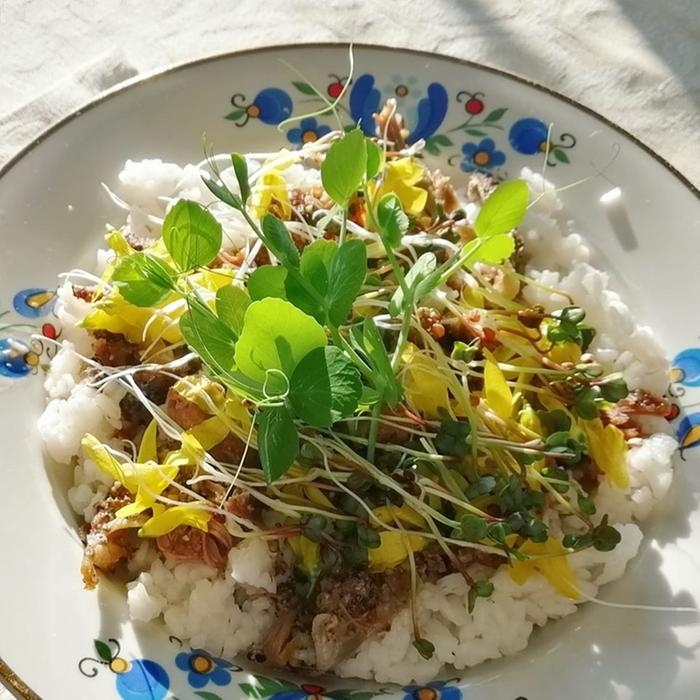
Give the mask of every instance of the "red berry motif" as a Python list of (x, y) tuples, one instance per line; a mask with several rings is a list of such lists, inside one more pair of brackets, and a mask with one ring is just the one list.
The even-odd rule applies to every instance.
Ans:
[(55, 340), (57, 337), (57, 330), (53, 324), (49, 323), (42, 324), (41, 331), (43, 336), (49, 339)]
[(343, 89), (343, 85), (341, 81), (337, 81), (330, 84), (327, 89), (327, 92), (329, 96), (335, 99), (340, 95)]
[(480, 114), (484, 109), (484, 102), (478, 98), (474, 97), (465, 102), (465, 109), (467, 113), (475, 115)]

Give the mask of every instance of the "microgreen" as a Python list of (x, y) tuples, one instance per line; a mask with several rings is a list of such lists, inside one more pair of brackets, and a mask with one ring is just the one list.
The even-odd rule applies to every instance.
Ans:
[(242, 202), (245, 204), (249, 198), (251, 193), (248, 176), (248, 170), (246, 158), (238, 153), (232, 153), (231, 158), (233, 167), (239, 187)]
[(478, 581), (475, 581), (468, 591), (468, 612), (472, 613), (475, 607), (477, 599), (481, 597), (487, 598), (491, 596), (494, 590), (494, 585), (491, 581), (485, 580)]
[(242, 289), (232, 285), (218, 289), (216, 296), (216, 312), (219, 320), (226, 324), (238, 337), (243, 329), (243, 324), (246, 311), (251, 302), (249, 295)]
[(300, 258), (299, 253), (289, 232), (285, 224), (279, 219), (271, 214), (266, 214), (262, 220), (262, 226), (263, 240), (266, 246), (275, 257), (287, 268), (298, 268), (300, 263)]
[(460, 522), (461, 536), (464, 540), (471, 542), (478, 542), (486, 538), (488, 531), (488, 523), (484, 518), (474, 515), (468, 514), (463, 516)]
[(440, 454), (455, 456), (459, 457), (464, 455), (469, 445), (469, 439), (471, 432), (471, 424), (467, 421), (454, 420), (447, 418), (441, 421), (440, 427), (434, 442), (436, 448)]
[(121, 259), (112, 275), (112, 279), (117, 285), (121, 294), (128, 302), (140, 307), (150, 307), (159, 304), (169, 293), (175, 289), (175, 281), (176, 272), (163, 261), (151, 255), (140, 252), (136, 252)]
[(403, 210), (398, 196), (392, 193), (387, 193), (379, 202), (377, 206), (377, 214), (376, 218), (378, 226), (378, 232), (385, 246), (389, 248), (395, 248), (400, 244), (402, 236), (408, 231), (409, 221)]
[(435, 647), (433, 643), (428, 640), (424, 638), (416, 638), (412, 643), (413, 646), (424, 659), (428, 660), (433, 657), (435, 651)]
[[(405, 285), (397, 288), (390, 301), (389, 308), (389, 313), (393, 316), (398, 316), (401, 312), (405, 312), (404, 300), (409, 307), (420, 298), (421, 285), (435, 269), (437, 264), (436, 258), (433, 253), (428, 252), (421, 255), (408, 272), (405, 277)], [(404, 287), (408, 288), (409, 292), (407, 299), (404, 293)]]
[(366, 170), (366, 177), (368, 181), (376, 177), (379, 173), (382, 167), (384, 159), (382, 149), (377, 144), (367, 138), (365, 142), (367, 151)]
[(222, 239), (222, 232), (221, 225), (216, 218), (198, 203), (186, 200), (180, 200), (171, 209), (166, 216), (163, 225), (163, 241), (175, 264), (183, 271), (188, 271), (198, 267), (210, 264), (217, 256), (221, 247)]
[(474, 225), (475, 232), (479, 238), (485, 239), (502, 234), (508, 233), (517, 227), (521, 222), (527, 209), (528, 195), (528, 188), (524, 180), (511, 180), (500, 184), (486, 199), (478, 215)]
[(269, 484), (285, 474), (294, 462), (299, 452), (299, 439), (298, 432), (288, 408), (283, 405), (278, 406), (272, 406), (261, 409), (256, 423), (258, 430), (258, 446), (263, 472), (266, 480)]
[[(287, 270), (280, 266), (264, 265), (255, 269), (248, 278), (247, 287), (251, 300), (256, 301), (271, 297), (273, 298), (286, 299), (288, 298), (287, 286), (288, 274)], [(307, 310), (297, 303), (295, 305), (305, 311)]]
[[(368, 151), (365, 138), (360, 129), (353, 129), (342, 137), (331, 146), (321, 167), (321, 175), (323, 187), (331, 198), (342, 207), (346, 207), (350, 199), (360, 187), (366, 175), (368, 158)], [(376, 159), (373, 154), (372, 159), (373, 167)]]
[(585, 313), (580, 307), (572, 306), (567, 306), (560, 310), (556, 311), (552, 314), (554, 321), (547, 326), (547, 337), (549, 341), (555, 344), (574, 343), (581, 347), (582, 352), (586, 351), (593, 339), (595, 332), (593, 329), (584, 323)]
[(366, 246), (360, 240), (351, 240), (340, 245), (331, 260), (328, 270), (328, 288), (327, 297), (328, 317), (331, 324), (337, 326), (345, 322), (350, 312), (353, 303), (364, 281), (367, 268)]

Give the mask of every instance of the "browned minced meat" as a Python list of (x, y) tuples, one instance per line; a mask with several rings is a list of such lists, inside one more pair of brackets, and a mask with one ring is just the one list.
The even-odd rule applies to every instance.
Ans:
[(415, 554), (415, 562), (417, 574), (421, 580), (433, 583), (447, 574), (458, 572), (460, 566), (466, 569), (469, 565), (478, 564), (496, 570), (505, 560), (500, 556), (472, 548), (460, 547), (456, 548), (454, 554), (459, 563), (458, 567), (438, 544), (432, 544)]
[(639, 437), (644, 435), (634, 416), (649, 415), (664, 417), (668, 415), (671, 407), (670, 403), (664, 398), (640, 389), (636, 389), (625, 398), (617, 402), (613, 407), (602, 412), (603, 422), (612, 424), (622, 430), (626, 438)]
[(89, 303), (92, 302), (94, 294), (94, 289), (90, 287), (79, 286), (73, 285), (72, 290), (73, 296)]
[[(184, 397), (172, 388), (168, 392), (166, 402), (166, 410), (168, 414), (183, 430), (187, 430), (201, 423), (209, 417), (198, 405)], [(229, 463), (238, 463), (243, 458), (246, 443), (231, 432), (224, 440), (209, 451), (214, 458)], [(247, 460), (253, 458), (252, 450), (248, 450)]]
[(93, 332), (94, 341), (93, 345), (94, 359), (102, 365), (112, 367), (131, 366), (140, 362), (140, 357), (137, 345), (131, 342), (122, 334), (112, 332), (104, 330), (97, 330)]
[(157, 538), (156, 543), (159, 551), (169, 558), (178, 562), (201, 562), (213, 568), (223, 570), (226, 566), (228, 554), (235, 541), (226, 528), (224, 517), (216, 515), (209, 521), (207, 533), (197, 528), (183, 525), (179, 526), (167, 534)]
[(141, 544), (134, 527), (129, 527), (127, 522), (122, 519), (115, 518), (115, 512), (132, 501), (131, 495), (121, 484), (115, 483), (104, 500), (96, 506), (94, 518), (83, 527), (85, 546), (81, 570), (85, 587), (92, 590), (98, 583), (97, 570), (113, 572), (121, 561), (125, 561)]

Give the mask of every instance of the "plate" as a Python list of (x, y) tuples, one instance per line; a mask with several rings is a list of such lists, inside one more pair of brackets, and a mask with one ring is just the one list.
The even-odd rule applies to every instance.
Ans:
[[(22, 697), (178, 700), (244, 698), (245, 684), (261, 670), (240, 667), (187, 648), (159, 628), (128, 623), (124, 595), (108, 583), (96, 593), (83, 592), (79, 571), (81, 548), (65, 494), (70, 469), (55, 469), (44, 460), (34, 425), (43, 403), (41, 373), (51, 343), (28, 339), (32, 330), (49, 338), (57, 332), (51, 312), (57, 272), (91, 264), (105, 224), (120, 217), (99, 182), (114, 183), (125, 159), (156, 157), (183, 163), (202, 160), (202, 134), (220, 150), (290, 148), (321, 135), (331, 122), (318, 116), (278, 130), (277, 125), (288, 116), (308, 113), (319, 105), (309, 82), (334, 98), (348, 72), (348, 47), (315, 45), (277, 47), (210, 58), (131, 83), (102, 96), (49, 131), (2, 170), (0, 196), (3, 245), (0, 305), (11, 312), (0, 322), (29, 324), (1, 331), (3, 391), (0, 395), (2, 575), (0, 579), (0, 675)], [(547, 156), (547, 177), (561, 187), (579, 183), (561, 192), (566, 211), (597, 251), (594, 263), (614, 273), (615, 283), (635, 312), (655, 329), (674, 365), (671, 388), (680, 413), (673, 426), (682, 445), (672, 491), (648, 526), (644, 548), (621, 581), (603, 589), (602, 598), (629, 603), (694, 606), (700, 602), (700, 448), (700, 411), (700, 322), (697, 315), (700, 210), (697, 190), (633, 137), (589, 110), (538, 85), (493, 69), (432, 54), (356, 45), (354, 77), (346, 104), (347, 116), (370, 128), (375, 96), (396, 97), (411, 129), (410, 140), (426, 139), (426, 149), (448, 174), (461, 178), (474, 169), (514, 177), (524, 164), (539, 170)], [(695, 698), (700, 684), (700, 624), (697, 614), (610, 609), (588, 604), (576, 615), (551, 623), (533, 636), (526, 651), (420, 688), (377, 687), (347, 680), (325, 689), (326, 679), (264, 680), (258, 696), (270, 700), (368, 699), (381, 694), (409, 700), (556, 700), (571, 696), (612, 699)], [(549, 128), (552, 147), (544, 154)]]

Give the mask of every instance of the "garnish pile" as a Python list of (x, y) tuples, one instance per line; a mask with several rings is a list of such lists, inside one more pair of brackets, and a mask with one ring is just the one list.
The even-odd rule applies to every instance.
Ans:
[[(620, 375), (606, 375), (587, 351), (596, 331), (587, 325), (584, 312), (559, 291), (563, 306), (553, 314), (523, 302), (522, 287), (534, 283), (522, 273), (527, 254), (516, 234), (528, 206), (528, 187), (522, 179), (500, 183), (482, 178), (477, 203), (462, 204), (445, 177), (427, 170), (412, 150), (395, 151), (358, 131), (336, 132), (294, 153), (280, 152), (249, 171), (250, 160), (233, 153), (230, 170), (203, 177), (220, 218), (193, 200), (173, 202), (162, 225), (162, 239), (143, 249), (115, 229), (107, 237), (116, 257), (91, 295), (92, 310), (83, 323), (109, 351), (92, 363), (97, 381), (117, 381), (125, 387), (123, 436), (140, 446), (130, 455), (87, 435), (82, 442), (89, 457), (114, 479), (121, 529), (157, 540), (160, 551), (175, 552), (196, 544), (220, 561), (237, 541), (262, 537), (289, 566), (278, 604), (293, 611), (266, 652), (277, 664), (290, 661), (286, 649), (295, 627), (313, 633), (319, 668), (333, 666), (319, 648), (316, 620), (336, 588), (351, 580), (387, 584), (398, 604), (413, 610), (415, 648), (428, 659), (434, 647), (418, 628), (414, 607), (419, 580), (455, 571), (468, 581), (470, 610), (493, 591), (489, 576), (504, 564), (520, 583), (534, 570), (546, 576), (560, 593), (576, 599), (578, 592), (566, 555), (585, 548), (613, 550), (621, 536), (596, 509), (592, 498), (602, 477), (622, 488), (627, 486), (625, 433), (606, 417), (629, 393)], [(310, 172), (319, 167), (322, 186), (291, 186), (284, 174), (299, 163)], [(221, 215), (236, 221), (248, 241), (236, 251), (222, 237)], [(101, 562), (88, 533), (86, 581), (91, 584), (95, 567), (109, 569), (114, 562)], [(390, 620), (363, 609), (355, 615), (369, 632), (385, 629)], [(471, 225), (465, 207), (482, 206)], [(117, 338), (130, 352), (116, 352)]]

